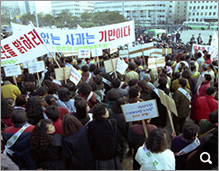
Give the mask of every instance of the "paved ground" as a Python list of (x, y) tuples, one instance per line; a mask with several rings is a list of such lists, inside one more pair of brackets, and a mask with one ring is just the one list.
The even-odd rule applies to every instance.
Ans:
[[(213, 36), (214, 32), (213, 30), (190, 30), (186, 31), (183, 31), (181, 34), (181, 38), (184, 43), (188, 43), (187, 42), (191, 40), (189, 39), (193, 36), (191, 35), (194, 34), (195, 38), (197, 38), (199, 33), (201, 33), (202, 37), (203, 37), (204, 43), (207, 43), (209, 39), (210, 34), (211, 35)], [(218, 35), (218, 31), (215, 31), (217, 35)]]

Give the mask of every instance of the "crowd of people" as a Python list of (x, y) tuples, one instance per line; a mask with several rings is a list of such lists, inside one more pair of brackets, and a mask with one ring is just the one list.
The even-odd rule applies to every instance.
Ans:
[[(69, 80), (65, 81), (56, 80), (55, 68), (59, 67), (51, 57), (39, 57), (38, 60), (45, 60), (46, 70), (39, 73), (40, 82), (36, 74), (29, 74), (27, 69), (22, 68), (22, 75), (16, 77), (17, 87), (12, 77), (6, 77), (2, 68), (1, 97), (1, 131), (2, 135), (1, 144), (1, 169), (21, 169), (29, 170), (33, 169), (66, 170), (121, 170), (124, 159), (127, 155), (133, 156), (133, 170), (150, 170), (213, 169), (218, 168), (218, 60), (211, 61), (211, 56), (206, 50), (202, 52), (195, 50), (194, 54), (183, 47), (180, 52), (175, 51), (165, 56), (165, 67), (153, 68), (147, 65), (149, 56), (139, 56), (135, 58), (122, 58), (129, 66), (124, 75), (114, 72), (106, 73), (104, 61), (110, 59), (119, 57), (117, 53), (111, 55), (103, 50), (103, 55), (99, 57), (99, 61), (95, 58), (85, 59), (70, 57), (56, 56), (58, 62), (61, 67), (74, 67), (80, 72), (82, 77), (77, 86)], [(148, 135), (146, 139), (142, 122), (126, 122), (121, 106), (122, 105), (146, 101), (156, 99), (159, 117), (145, 120)], [(171, 113), (175, 131), (166, 129), (168, 124), (168, 112), (166, 108), (161, 102), (157, 89), (159, 89), (174, 99), (178, 115)], [(212, 164), (204, 163), (199, 160), (201, 152), (208, 152), (211, 157)], [(168, 36), (167, 43), (173, 42), (172, 38)], [(167, 135), (172, 135), (169, 143)], [(179, 38), (177, 43), (182, 43)]]

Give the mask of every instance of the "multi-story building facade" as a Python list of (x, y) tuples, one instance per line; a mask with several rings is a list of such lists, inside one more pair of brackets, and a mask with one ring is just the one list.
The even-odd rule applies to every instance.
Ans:
[(218, 1), (188, 1), (188, 7), (187, 12), (188, 10), (187, 17), (187, 21), (207, 22), (217, 22), (218, 20)]
[(80, 15), (84, 12), (93, 12), (93, 3), (94, 5), (93, 1), (51, 1), (51, 7), (52, 13), (54, 16), (60, 13), (61, 13), (62, 10), (68, 10), (74, 15), (80, 17)]
[(103, 11), (107, 10), (112, 11), (117, 11), (121, 14), (127, 19), (129, 20), (134, 19), (136, 24), (137, 21), (141, 21), (141, 23), (148, 23), (146, 22), (153, 23), (168, 23), (181, 22), (186, 20), (187, 12), (187, 6), (188, 2), (186, 1), (94, 1), (94, 11)]

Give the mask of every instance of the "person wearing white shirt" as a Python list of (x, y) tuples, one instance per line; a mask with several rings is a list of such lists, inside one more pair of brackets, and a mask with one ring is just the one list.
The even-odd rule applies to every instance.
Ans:
[(146, 142), (146, 143), (143, 144), (143, 146), (139, 147), (135, 157), (136, 161), (141, 165), (140, 170), (175, 170), (175, 157), (173, 152), (169, 149), (168, 148), (166, 137), (166, 134), (164, 129), (159, 128), (154, 130), (149, 134), (149, 136)]

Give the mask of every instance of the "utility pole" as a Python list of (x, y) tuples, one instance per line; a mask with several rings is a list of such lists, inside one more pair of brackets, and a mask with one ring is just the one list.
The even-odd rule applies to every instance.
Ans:
[(35, 12), (36, 24), (37, 27), (39, 27), (37, 15), (36, 6), (36, 2), (34, 2)]

